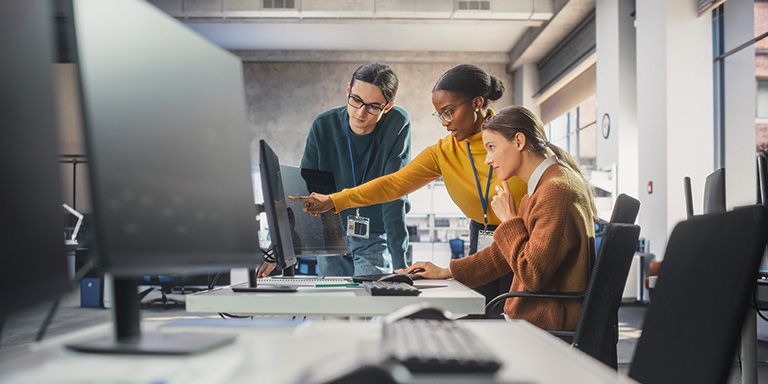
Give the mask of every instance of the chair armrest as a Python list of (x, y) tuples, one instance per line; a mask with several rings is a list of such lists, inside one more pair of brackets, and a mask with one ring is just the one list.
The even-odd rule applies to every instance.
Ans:
[(575, 336), (575, 332), (573, 331), (547, 331), (552, 335), (558, 337), (564, 338), (565, 337), (571, 337), (571, 338)]
[(499, 295), (492, 300), (486, 305), (485, 312), (487, 314), (501, 302), (511, 297), (541, 298), (552, 299), (579, 300), (583, 300), (586, 294), (585, 292), (566, 293), (566, 292), (541, 293), (513, 291)]

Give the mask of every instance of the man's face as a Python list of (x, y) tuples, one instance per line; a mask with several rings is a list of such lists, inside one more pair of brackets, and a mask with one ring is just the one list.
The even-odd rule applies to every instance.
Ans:
[(350, 126), (359, 130), (368, 131), (373, 129), (384, 114), (390, 109), (392, 105), (388, 105), (387, 101), (379, 88), (373, 84), (358, 80), (355, 80), (353, 86), (347, 85), (347, 94), (349, 121)]

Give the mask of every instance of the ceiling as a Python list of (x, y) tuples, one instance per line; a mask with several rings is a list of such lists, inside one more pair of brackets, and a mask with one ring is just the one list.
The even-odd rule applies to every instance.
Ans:
[(336, 23), (271, 23), (205, 22), (186, 20), (187, 25), (218, 45), (227, 49), (240, 50), (320, 50), (359, 51), (363, 50), (390, 51), (509, 52), (529, 26), (523, 22), (476, 22), (472, 24), (463, 21), (418, 23), (412, 21), (402, 22), (353, 22), (346, 20)]

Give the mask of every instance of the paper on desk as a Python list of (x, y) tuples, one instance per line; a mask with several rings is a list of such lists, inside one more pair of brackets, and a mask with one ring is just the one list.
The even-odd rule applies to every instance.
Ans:
[(71, 383), (86, 384), (96, 383), (135, 384), (170, 384), (193, 383), (218, 384), (229, 383), (233, 374), (243, 362), (243, 355), (235, 348), (225, 348), (191, 357), (179, 357), (96, 355), (89, 355), (66, 351), (62, 351), (58, 356), (45, 362), (32, 371), (11, 372), (7, 375), (0, 375), (0, 383), (27, 384), (42, 384), (46, 383), (67, 384)]

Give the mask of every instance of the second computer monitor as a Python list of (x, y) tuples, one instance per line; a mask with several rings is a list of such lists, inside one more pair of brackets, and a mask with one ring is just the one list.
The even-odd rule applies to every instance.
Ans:
[[(287, 205), (295, 256), (334, 256), (347, 254), (349, 250), (345, 238), (344, 231), (339, 214), (328, 212), (315, 216), (303, 212), (303, 202), (288, 200)], [(324, 194), (336, 193), (335, 179), (332, 173), (323, 171), (280, 165), (284, 191), (287, 196), (304, 196), (314, 192)]]
[(291, 228), (288, 213), (286, 197), (283, 187), (283, 182), (278, 157), (272, 149), (264, 140), (260, 140), (259, 168), (261, 176), (264, 204), (272, 247), (277, 259), (277, 268), (290, 271), (290, 267), (294, 266), (297, 262), (291, 234)]

